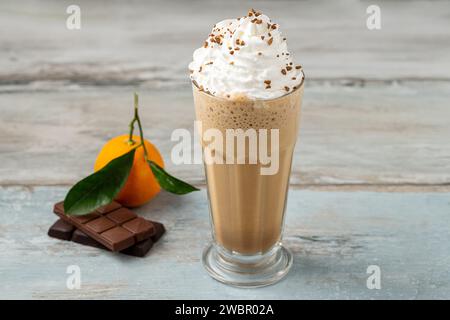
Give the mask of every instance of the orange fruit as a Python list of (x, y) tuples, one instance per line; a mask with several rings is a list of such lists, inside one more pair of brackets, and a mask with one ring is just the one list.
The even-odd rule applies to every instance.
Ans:
[[(147, 202), (155, 196), (161, 189), (148, 164), (145, 160), (143, 147), (141, 146), (136, 148), (133, 165), (126, 183), (115, 200), (128, 207), (134, 207), (139, 206)], [(129, 135), (122, 135), (111, 139), (105, 144), (98, 155), (93, 170), (98, 171), (112, 160), (126, 153), (140, 144), (141, 140), (139, 136), (133, 136), (134, 144), (130, 145), (128, 142)], [(160, 153), (157, 148), (146, 139), (143, 140), (146, 147), (149, 159), (153, 161), (163, 168), (164, 163)]]

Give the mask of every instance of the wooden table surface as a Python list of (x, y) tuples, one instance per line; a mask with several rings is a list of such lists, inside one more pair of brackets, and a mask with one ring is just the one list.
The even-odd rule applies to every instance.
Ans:
[[(275, 285), (257, 289), (238, 289), (223, 285), (209, 278), (201, 264), (201, 252), (211, 237), (202, 165), (175, 165), (170, 163), (171, 133), (176, 128), (193, 129), (194, 112), (187, 69), (193, 50), (202, 43), (212, 25), (220, 19), (242, 15), (254, 4), (246, 1), (196, 1), (191, 3), (168, 1), (134, 2), (78, 1), (82, 15), (82, 29), (75, 31), (65, 29), (67, 3), (49, 0), (20, 2), (10, 0), (0, 4), (0, 298), (49, 299), (95, 298), (162, 299), (187, 298), (241, 299), (380, 298), (397, 299), (450, 298), (450, 7), (448, 1), (376, 1), (381, 9), (382, 29), (373, 32), (366, 28), (366, 9), (370, 2), (340, 1), (261, 1), (257, 7), (281, 25), (294, 58), (303, 65), (307, 76), (299, 142), (296, 148), (287, 213), (285, 243), (294, 253), (294, 265), (287, 278)], [(160, 148), (170, 171), (200, 187), (202, 192), (180, 197), (162, 193), (153, 201), (137, 210), (142, 216), (164, 222), (168, 232), (144, 259), (132, 258), (49, 238), (45, 233), (55, 219), (52, 204), (62, 199), (73, 183), (91, 172), (96, 154), (108, 138), (126, 133), (132, 105), (132, 93), (135, 89), (140, 93), (146, 136)], [(66, 268), (70, 265), (79, 265), (82, 273), (81, 290), (66, 289)], [(381, 271), (381, 290), (369, 290), (366, 285), (368, 265), (378, 265)]]

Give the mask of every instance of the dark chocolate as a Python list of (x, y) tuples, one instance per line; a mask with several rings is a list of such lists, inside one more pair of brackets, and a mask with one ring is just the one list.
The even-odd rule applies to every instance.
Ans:
[(135, 218), (137, 219), (133, 219), (127, 222), (122, 225), (125, 229), (133, 233), (135, 236), (138, 242), (149, 238), (154, 235), (156, 230), (155, 229), (153, 223), (143, 218), (139, 217)]
[(133, 256), (140, 257), (144, 257), (153, 246), (154, 242), (151, 238), (139, 242), (132, 246), (126, 249), (121, 251), (121, 253), (122, 253)]
[(139, 242), (150, 238), (157, 233), (152, 221), (146, 220), (136, 215), (130, 210), (121, 206), (118, 202), (113, 202), (98, 209), (94, 212), (86, 215), (76, 216), (66, 215), (64, 212), (64, 207), (62, 202), (55, 204), (54, 211), (59, 217), (77, 228), (112, 251), (121, 251)]
[[(76, 243), (101, 249), (108, 250), (108, 248), (103, 245), (90, 237), (86, 234), (80, 230), (75, 228), (75, 227), (61, 219), (59, 219), (49, 228), (48, 235), (51, 237), (63, 240), (70, 240)], [(139, 242), (132, 246), (128, 248), (121, 251), (120, 252), (127, 255), (138, 257), (144, 257), (149, 251), (157, 240), (153, 241), (154, 235), (153, 237)], [(156, 234), (160, 234), (161, 227), (164, 228), (162, 224), (157, 222), (153, 222), (158, 230)]]
[(162, 236), (165, 232), (166, 231), (164, 225), (161, 223), (153, 221), (153, 222), (155, 229), (155, 234), (150, 238), (154, 241), (152, 242), (157, 242)]
[(67, 222), (63, 220), (59, 219), (52, 225), (48, 231), (48, 235), (51, 237), (63, 240), (71, 240), (72, 233), (73, 233), (76, 228)]

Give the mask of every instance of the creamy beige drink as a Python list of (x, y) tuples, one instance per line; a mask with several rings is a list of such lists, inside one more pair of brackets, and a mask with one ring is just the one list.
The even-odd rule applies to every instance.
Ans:
[[(301, 66), (294, 64), (287, 49), (286, 40), (280, 33), (278, 25), (261, 13), (251, 10), (246, 17), (221, 21), (214, 26), (203, 46), (195, 51), (193, 61), (190, 66), (197, 120), (201, 122), (202, 137), (211, 129), (218, 131), (226, 138), (229, 129), (241, 129), (245, 132), (255, 130), (259, 141), (252, 149), (251, 139), (245, 140), (245, 161), (237, 155), (236, 148), (211, 148), (210, 140), (201, 139), (202, 147), (220, 160), (212, 163), (205, 161), (205, 169), (213, 230), (214, 244), (205, 250), (203, 261), (210, 274), (219, 281), (240, 286), (260, 286), (275, 282), (287, 273), (292, 262), (291, 254), (281, 245), (281, 240), (293, 151), (297, 139), (304, 78)], [(271, 156), (276, 155), (276, 170), (267, 174), (261, 174), (268, 163), (261, 161), (251, 162), (253, 150), (260, 156), (262, 133), (276, 131), (276, 135), (269, 134), (267, 143)], [(271, 147), (276, 145), (275, 153)], [(224, 144), (230, 143), (224, 139)]]
[(246, 130), (250, 128), (258, 129), (279, 129), (279, 164), (278, 173), (271, 175), (261, 175), (262, 164), (247, 164), (225, 164), (226, 150), (222, 156), (224, 164), (206, 164), (205, 167), (210, 204), (213, 222), (215, 240), (226, 249), (243, 254), (254, 254), (266, 252), (280, 241), (293, 151), (296, 142), (298, 131), (301, 98), (303, 93), (303, 86), (292, 93), (272, 100), (250, 100), (246, 99), (236, 100), (220, 99), (194, 88), (194, 97), (197, 119), (202, 121), (202, 131), (212, 128), (219, 129), (225, 138), (225, 130), (239, 128)]

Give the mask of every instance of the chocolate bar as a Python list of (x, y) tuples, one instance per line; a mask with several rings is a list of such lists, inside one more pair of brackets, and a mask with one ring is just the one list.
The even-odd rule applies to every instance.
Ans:
[[(63, 220), (59, 219), (51, 226), (48, 232), (48, 235), (54, 238), (71, 241), (81, 244), (106, 250), (109, 250), (100, 243), (91, 238), (80, 230), (75, 228), (74, 226)], [(165, 231), (164, 225), (160, 223), (152, 221), (156, 229), (156, 233), (151, 238), (142, 241), (128, 248), (119, 252), (132, 256), (139, 257), (144, 257), (152, 247), (154, 243), (158, 241), (164, 233)]]
[(80, 216), (71, 216), (64, 213), (63, 201), (55, 204), (54, 211), (60, 218), (72, 225), (107, 248), (112, 251), (121, 251), (142, 241), (150, 238), (156, 234), (156, 229), (153, 222), (138, 216), (135, 213), (116, 202), (103, 206), (91, 213)]
[(50, 228), (47, 234), (51, 237), (63, 240), (71, 240), (72, 236), (72, 234), (76, 228), (70, 224), (61, 219), (58, 219)]

